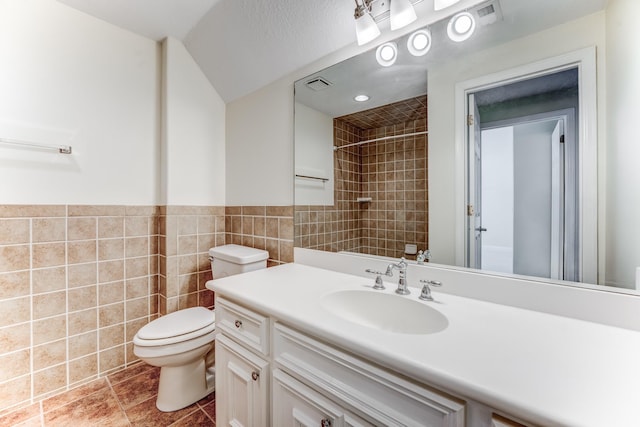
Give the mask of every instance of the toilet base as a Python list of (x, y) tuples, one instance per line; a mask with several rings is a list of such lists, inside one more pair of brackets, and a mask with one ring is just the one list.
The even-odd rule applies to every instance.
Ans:
[(160, 373), (158, 393), (156, 407), (163, 412), (173, 412), (188, 406), (205, 397), (213, 391), (215, 383), (211, 369), (207, 372), (204, 356), (195, 361), (186, 365), (178, 366), (165, 366), (161, 368)]

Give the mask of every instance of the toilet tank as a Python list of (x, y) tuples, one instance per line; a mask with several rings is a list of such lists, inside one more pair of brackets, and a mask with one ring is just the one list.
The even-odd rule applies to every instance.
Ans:
[(269, 255), (267, 251), (249, 247), (233, 244), (229, 244), (212, 248), (209, 251), (209, 256), (213, 273), (213, 278), (216, 279), (237, 274), (256, 270), (266, 268), (267, 263), (267, 259)]

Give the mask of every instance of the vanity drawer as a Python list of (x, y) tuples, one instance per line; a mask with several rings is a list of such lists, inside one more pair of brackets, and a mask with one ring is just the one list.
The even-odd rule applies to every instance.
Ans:
[(273, 347), (275, 364), (281, 369), (317, 391), (322, 393), (376, 425), (434, 426), (461, 427), (465, 425), (465, 402), (459, 400), (434, 389), (410, 382), (359, 358), (313, 339), (277, 322), (274, 326)]
[(243, 307), (216, 295), (215, 311), (216, 315), (216, 329), (217, 329), (249, 349), (264, 355), (269, 355), (269, 322), (267, 317)]

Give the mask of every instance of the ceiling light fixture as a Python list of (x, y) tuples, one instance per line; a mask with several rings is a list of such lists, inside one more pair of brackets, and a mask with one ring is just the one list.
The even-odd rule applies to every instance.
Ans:
[(434, 10), (436, 11), (447, 8), (448, 7), (459, 2), (461, 0), (434, 0)]
[(395, 42), (388, 42), (379, 46), (376, 51), (376, 60), (381, 66), (388, 67), (394, 64), (397, 58), (397, 46)]
[(414, 56), (423, 56), (430, 50), (431, 46), (431, 33), (429, 29), (422, 29), (416, 31), (410, 35), (407, 41), (407, 48), (410, 53)]
[(358, 0), (355, 0), (356, 6), (354, 16), (356, 23), (356, 33), (358, 45), (363, 45), (377, 38), (381, 33), (371, 14), (371, 4), (372, 0), (360, 0), (363, 2), (359, 4)]
[(390, 0), (390, 29), (393, 31), (402, 28), (416, 20), (417, 16), (412, 4), (409, 0)]
[(476, 25), (475, 20), (469, 12), (461, 12), (452, 17), (447, 26), (447, 33), (450, 39), (455, 42), (460, 42), (468, 39), (474, 32)]
[(364, 94), (361, 94), (354, 97), (354, 100), (358, 102), (365, 102), (369, 100), (370, 98), (369, 96)]

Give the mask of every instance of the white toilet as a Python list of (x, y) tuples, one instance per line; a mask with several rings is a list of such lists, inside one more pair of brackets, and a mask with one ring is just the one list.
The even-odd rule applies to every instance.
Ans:
[[(214, 390), (214, 354), (215, 312), (202, 307), (193, 307), (168, 314), (149, 323), (140, 329), (133, 339), (135, 355), (150, 365), (161, 367), (158, 394), (156, 405), (159, 410), (166, 412), (179, 410), (203, 398)], [(269, 252), (262, 250), (232, 244), (211, 248), (209, 252), (214, 279), (265, 268)]]

